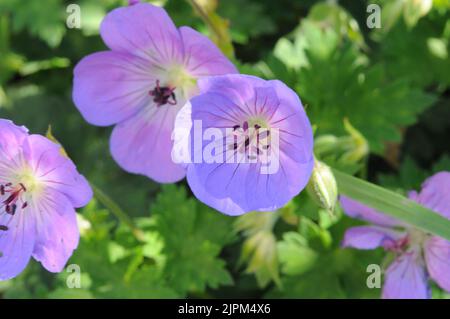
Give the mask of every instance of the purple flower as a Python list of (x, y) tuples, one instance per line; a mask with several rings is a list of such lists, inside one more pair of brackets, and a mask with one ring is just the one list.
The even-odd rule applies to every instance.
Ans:
[(112, 50), (95, 53), (84, 58), (75, 68), (73, 95), (75, 104), (85, 119), (91, 124), (101, 126), (116, 125), (111, 136), (110, 145), (112, 156), (121, 167), (132, 173), (143, 174), (159, 182), (165, 183), (178, 181), (184, 177), (186, 172), (183, 166), (173, 163), (171, 159), (172, 142), (171, 137), (176, 114), (189, 98), (197, 93), (196, 79), (204, 76), (224, 74), (237, 72), (235, 68), (211, 41), (204, 36), (189, 27), (176, 28), (164, 9), (146, 3), (137, 3), (131, 6), (115, 9), (106, 16), (101, 25), (100, 32), (105, 43)]
[(61, 153), (60, 147), (43, 136), (37, 135), (29, 135), (26, 129), (15, 125), (9, 121), (0, 119), (0, 199), (1, 203), (0, 220), (0, 280), (10, 279), (18, 275), (27, 265), (31, 256), (51, 272), (60, 272), (78, 244), (79, 234), (74, 207), (81, 207), (87, 204), (92, 196), (92, 191), (85, 178), (78, 173), (72, 161)]
[[(383, 298), (406, 299), (421, 299), (430, 297), (430, 290), (428, 284), (429, 276), (443, 289), (450, 292), (450, 242), (442, 238), (429, 234), (398, 221), (349, 198), (341, 197), (341, 204), (346, 214), (352, 217), (361, 219), (371, 222), (374, 226), (361, 226), (350, 228), (344, 235), (343, 247), (353, 247), (359, 249), (373, 249), (380, 247), (395, 254), (396, 258), (386, 270), (385, 282), (382, 294)], [(420, 193), (410, 192), (409, 198), (428, 208), (433, 210), (445, 217), (450, 219), (450, 172), (440, 172), (427, 179), (422, 186)]]
[(184, 146), (188, 151), (187, 180), (194, 194), (198, 199), (221, 212), (231, 215), (239, 215), (251, 211), (271, 211), (283, 206), (303, 189), (309, 180), (313, 167), (313, 135), (311, 126), (298, 96), (282, 82), (276, 80), (266, 81), (256, 77), (243, 75), (226, 75), (206, 78), (199, 81), (200, 94), (192, 99), (178, 114), (176, 126), (180, 140), (175, 137), (174, 157), (179, 161), (183, 156), (177, 155)]

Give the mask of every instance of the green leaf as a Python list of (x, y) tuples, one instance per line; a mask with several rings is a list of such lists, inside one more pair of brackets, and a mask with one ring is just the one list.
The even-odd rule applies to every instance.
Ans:
[[(236, 0), (228, 0), (226, 1), (219, 1), (218, 12), (221, 16), (225, 17), (230, 20), (231, 35), (234, 41), (243, 44), (247, 44), (251, 38), (274, 33), (277, 29), (276, 25), (269, 15), (265, 12), (262, 4), (257, 2)], [(245, 19), (242, 18), (242, 12), (245, 12)]]
[(155, 229), (162, 237), (164, 244), (164, 252), (167, 257), (166, 272), (171, 287), (182, 293), (189, 291), (194, 292), (203, 292), (206, 287), (216, 288), (221, 285), (232, 284), (232, 279), (225, 267), (225, 262), (218, 257), (224, 246), (235, 239), (231, 227), (232, 218), (219, 213), (193, 199), (188, 199), (184, 188), (178, 188), (172, 184), (163, 187), (151, 209), (152, 216), (155, 220)]
[(448, 55), (450, 43), (450, 33), (445, 31), (448, 29), (448, 13), (441, 15), (431, 15), (421, 20), (414, 29), (409, 30), (405, 24), (401, 23), (397, 24), (381, 42), (379, 55), (381, 59), (386, 66), (387, 74), (393, 77), (400, 77), (408, 79), (415, 85), (426, 88), (432, 85), (438, 85), (439, 91), (442, 91), (450, 85), (450, 59), (448, 59)]
[(26, 29), (31, 35), (39, 37), (46, 42), (49, 46), (54, 47), (58, 46), (62, 39), (66, 31), (66, 28), (64, 18), (65, 10), (62, 0), (29, 1), (12, 0), (2, 0), (0, 7), (0, 11), (4, 11), (11, 12), (12, 16), (12, 28), (14, 32), (19, 32)]
[(316, 252), (307, 246), (307, 240), (299, 234), (294, 232), (288, 232), (283, 235), (283, 241), (279, 242), (277, 245), (278, 254), (281, 266), (282, 273), (289, 275), (299, 275), (308, 271), (315, 265), (318, 256)]
[[(353, 43), (346, 40), (340, 40), (337, 31), (329, 28), (323, 29), (308, 20), (304, 20), (293, 41), (286, 39), (281, 39), (275, 48), (274, 55), (299, 75), (294, 86), (301, 97), (311, 121), (318, 125), (318, 134), (343, 134), (345, 131), (339, 119), (348, 118), (351, 123), (368, 140), (371, 151), (379, 154), (383, 153), (386, 141), (398, 142), (401, 140), (400, 127), (415, 124), (418, 115), (436, 100), (435, 96), (416, 88), (411, 88), (407, 78), (388, 79), (386, 70), (381, 63), (369, 65), (367, 56)], [(274, 77), (282, 76), (274, 72)]]

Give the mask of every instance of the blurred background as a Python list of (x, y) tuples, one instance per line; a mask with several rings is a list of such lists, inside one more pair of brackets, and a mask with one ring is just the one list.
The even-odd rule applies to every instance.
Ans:
[[(174, 298), (180, 297), (377, 298), (381, 289), (369, 289), (366, 284), (368, 265), (386, 263), (383, 251), (359, 251), (339, 248), (345, 228), (360, 223), (342, 215), (339, 209), (332, 215), (318, 208), (304, 192), (279, 212), (251, 213), (239, 218), (226, 217), (193, 199), (185, 182), (174, 185), (159, 185), (144, 177), (127, 174), (116, 165), (109, 154), (108, 142), (111, 129), (90, 126), (82, 119), (71, 99), (73, 67), (83, 56), (106, 49), (98, 33), (100, 22), (107, 12), (128, 2), (120, 0), (0, 0), (0, 116), (26, 126), (34, 133), (46, 134), (50, 124), (53, 135), (64, 147), (79, 169), (97, 189), (96, 198), (79, 215), (82, 238), (78, 249), (68, 263), (73, 265), (61, 274), (49, 274), (35, 261), (16, 279), (0, 283), (0, 295), (4, 298)], [(315, 155), (329, 164), (401, 193), (419, 188), (422, 181), (434, 171), (450, 170), (450, 68), (449, 51), (450, 29), (450, 0), (353, 0), (331, 1), (297, 0), (169, 0), (148, 2), (164, 6), (178, 26), (189, 25), (209, 36), (238, 67), (242, 73), (282, 80), (299, 94), (315, 129)], [(81, 19), (79, 29), (69, 18), (78, 8)], [(433, 286), (433, 298), (447, 298), (446, 294)]]

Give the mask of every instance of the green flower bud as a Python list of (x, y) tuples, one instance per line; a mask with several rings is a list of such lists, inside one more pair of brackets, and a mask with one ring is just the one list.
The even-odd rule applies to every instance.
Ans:
[(339, 140), (336, 136), (329, 134), (325, 134), (327, 135), (322, 135), (316, 138), (315, 137), (314, 146), (314, 152), (317, 156), (321, 157), (322, 154), (328, 154), (337, 150), (338, 150), (339, 144)]
[(273, 232), (273, 228), (279, 217), (279, 212), (253, 212), (240, 216), (237, 220), (234, 226), (235, 230), (242, 233), (246, 238), (243, 244), (240, 258), (238, 264), (247, 264), (246, 271), (248, 273), (254, 274), (260, 287), (264, 287), (268, 285), (270, 281), (274, 281), (277, 285), (281, 286), (278, 267), (277, 242)]
[(330, 167), (323, 163), (315, 159), (314, 167), (311, 178), (307, 186), (307, 191), (311, 198), (321, 207), (327, 210), (328, 212), (333, 213), (334, 211), (338, 196), (338, 192), (337, 185), (335, 178)]
[(246, 273), (254, 274), (260, 287), (265, 287), (272, 280), (278, 285), (280, 285), (280, 281), (278, 267), (278, 261), (276, 239), (273, 233), (267, 230), (263, 230), (255, 233), (246, 239), (243, 244), (241, 256), (239, 262), (241, 264), (245, 262), (247, 263)]
[(349, 134), (351, 138), (351, 148), (346, 152), (342, 156), (340, 160), (345, 163), (356, 163), (360, 161), (366, 157), (369, 153), (369, 145), (367, 141), (361, 133), (355, 128), (351, 124), (347, 118), (344, 118), (344, 128)]

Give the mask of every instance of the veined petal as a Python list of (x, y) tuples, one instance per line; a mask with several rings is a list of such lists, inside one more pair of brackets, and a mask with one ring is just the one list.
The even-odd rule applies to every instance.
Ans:
[(424, 248), (427, 267), (430, 276), (440, 287), (450, 293), (450, 242), (444, 239), (434, 236), (427, 240)]
[(228, 215), (235, 216), (241, 215), (247, 212), (244, 209), (235, 203), (231, 198), (227, 197), (223, 198), (219, 198), (210, 194), (208, 189), (206, 189), (204, 183), (198, 179), (198, 172), (191, 165), (187, 167), (187, 180), (190, 187), (196, 197), (202, 202), (215, 209)]
[(33, 252), (33, 257), (38, 261), (50, 272), (61, 272), (75, 249), (78, 245), (79, 239), (79, 232), (76, 219), (76, 214), (72, 204), (65, 196), (56, 191), (48, 188), (39, 198), (31, 203), (29, 207), (30, 211), (28, 213), (33, 215), (37, 231), (36, 243)]
[(17, 126), (11, 121), (3, 119), (0, 119), (0, 179), (7, 180), (14, 171), (16, 169), (22, 165), (22, 162), (20, 156), (22, 143), (27, 138), (28, 132), (26, 128)]
[(161, 71), (149, 62), (140, 58), (124, 53), (106, 51), (92, 54), (82, 59), (75, 68), (74, 73), (73, 98), (75, 104), (85, 119), (91, 124), (105, 126), (114, 124), (124, 120), (136, 113), (145, 105), (150, 101), (149, 91), (155, 86), (155, 79)]
[(422, 184), (422, 188), (419, 194), (415, 196), (415, 200), (419, 203), (426, 207), (435, 211), (445, 217), (450, 219), (450, 172), (444, 172), (440, 172), (430, 177)]
[(173, 62), (181, 63), (184, 57), (183, 46), (180, 34), (172, 21), (164, 9), (150, 4), (140, 3), (132, 6), (117, 8), (107, 14), (100, 27), (100, 33), (106, 45), (114, 51), (131, 53), (132, 54), (148, 60), (157, 65), (167, 65)]
[(378, 225), (392, 227), (401, 225), (401, 223), (392, 218), (381, 213), (370, 207), (364, 205), (348, 197), (344, 196), (340, 196), (340, 202), (343, 210), (347, 215), (351, 217), (356, 218), (370, 222)]
[(179, 30), (183, 41), (185, 54), (185, 63), (188, 73), (196, 77), (212, 75), (219, 75), (223, 74), (236, 73), (238, 72), (234, 65), (230, 62), (216, 46), (216, 45), (205, 36), (191, 28), (183, 26)]
[(413, 249), (402, 254), (389, 266), (386, 272), (382, 296), (385, 299), (425, 299), (430, 298), (430, 292), (427, 281), (427, 277), (424, 263), (417, 250)]
[(303, 163), (299, 163), (295, 161), (290, 157), (284, 154), (280, 154), (280, 159), (274, 159), (268, 163), (265, 169), (269, 174), (261, 174), (262, 164), (258, 164), (255, 168), (248, 173), (245, 182), (247, 186), (246, 196), (246, 200), (248, 211), (254, 210), (263, 211), (272, 211), (280, 208), (286, 205), (293, 197), (298, 195), (305, 187), (309, 180), (314, 163), (313, 158)]
[(407, 235), (404, 233), (398, 232), (388, 228), (376, 226), (358, 226), (350, 228), (346, 231), (342, 245), (344, 247), (352, 247), (358, 249), (374, 249), (380, 247), (389, 248), (394, 245), (396, 241)]
[(93, 195), (92, 190), (85, 177), (79, 174), (73, 162), (68, 158), (61, 154), (60, 146), (52, 142), (43, 136), (37, 135), (30, 135), (27, 139), (23, 146), (24, 155), (28, 164), (33, 169), (33, 174), (40, 182), (53, 189), (66, 195), (74, 207), (81, 207), (86, 205), (91, 199)]
[(112, 156), (120, 166), (128, 172), (146, 175), (156, 181), (162, 183), (171, 183), (181, 180), (185, 175), (185, 168), (181, 165), (175, 163), (172, 159), (171, 155), (173, 143), (172, 138), (172, 134), (176, 114), (179, 108), (171, 105), (166, 105), (159, 107), (155, 105), (149, 105), (135, 116), (117, 125), (114, 129), (111, 137), (110, 146)]
[(255, 76), (236, 74), (205, 77), (200, 78), (198, 82), (198, 86), (202, 94), (203, 93), (212, 93), (221, 94), (231, 101), (234, 105), (239, 107), (241, 111), (248, 115), (252, 115), (254, 111), (247, 102), (254, 99), (254, 88), (267, 86), (267, 82)]
[(14, 216), (12, 216), (3, 212), (0, 215), (0, 225), (7, 226), (8, 230), (4, 231), (0, 231), (0, 280), (8, 280), (20, 274), (26, 267), (30, 259), (35, 243), (35, 225), (32, 216), (21, 211), (21, 212)]
[(280, 133), (280, 151), (300, 163), (305, 163), (310, 161), (313, 148), (313, 136), (309, 119), (297, 94), (283, 83), (277, 80), (270, 81), (275, 89), (276, 94), (279, 98), (278, 105), (272, 104), (272, 110), (267, 102), (267, 112), (270, 119), (269, 122), (272, 129), (278, 129)]

